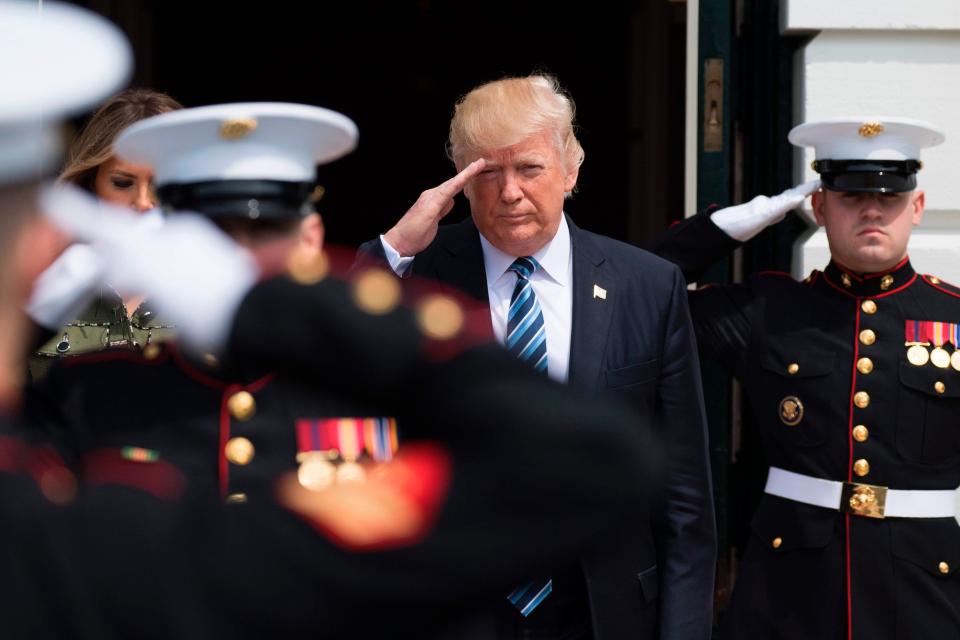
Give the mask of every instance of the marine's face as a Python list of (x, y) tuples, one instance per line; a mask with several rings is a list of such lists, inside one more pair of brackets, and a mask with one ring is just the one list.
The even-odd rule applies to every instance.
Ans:
[(479, 231), (491, 244), (509, 255), (518, 256), (532, 255), (550, 241), (556, 235), (563, 209), (564, 193), (572, 191), (577, 181), (578, 167), (567, 169), (549, 132), (542, 132), (508, 148), (469, 155), (462, 160), (463, 167), (482, 156), (486, 161), (486, 167), (465, 187), (464, 192), (470, 203), (473, 219)]
[(157, 201), (152, 188), (153, 170), (148, 165), (140, 165), (124, 162), (114, 157), (110, 159), (99, 167), (94, 182), (94, 191), (99, 198), (110, 203), (131, 208), (138, 213), (142, 213), (157, 206)]
[(874, 273), (892, 268), (906, 256), (908, 243), (913, 227), (920, 222), (924, 207), (924, 193), (920, 191), (895, 193), (855, 192), (842, 192), (823, 190), (813, 194), (813, 211), (819, 225), (825, 227), (832, 256), (835, 260), (853, 271), (863, 273)]

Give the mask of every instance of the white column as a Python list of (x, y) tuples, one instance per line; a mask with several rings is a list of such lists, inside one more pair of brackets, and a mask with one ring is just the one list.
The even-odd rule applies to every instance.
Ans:
[[(855, 115), (911, 117), (932, 122), (946, 132), (945, 144), (923, 151), (924, 168), (918, 174), (918, 187), (926, 192), (926, 212), (910, 243), (910, 257), (918, 272), (934, 274), (960, 285), (960, 106), (960, 10), (960, 0), (781, 0), (781, 31), (790, 34), (816, 32), (815, 36), (798, 55), (798, 88), (795, 107), (796, 123), (831, 117)], [(830, 258), (825, 234), (821, 230), (798, 242), (794, 249), (794, 275), (801, 278), (814, 268), (822, 269)], [(797, 182), (817, 177), (810, 167), (812, 150), (797, 150), (795, 164)]]

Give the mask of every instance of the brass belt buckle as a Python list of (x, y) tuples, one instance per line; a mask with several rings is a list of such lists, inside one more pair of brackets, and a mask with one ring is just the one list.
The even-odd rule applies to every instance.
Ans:
[(887, 487), (858, 483), (844, 482), (841, 497), (840, 512), (861, 516), (881, 519), (885, 517), (885, 507)]

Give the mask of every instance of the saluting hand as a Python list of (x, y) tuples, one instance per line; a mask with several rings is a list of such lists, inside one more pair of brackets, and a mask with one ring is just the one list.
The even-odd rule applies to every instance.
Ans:
[(387, 242), (404, 257), (414, 256), (429, 246), (436, 236), (440, 220), (452, 210), (455, 196), (467, 185), (469, 181), (485, 167), (485, 160), (479, 159), (470, 164), (455, 176), (436, 187), (422, 192), (416, 202), (384, 236)]

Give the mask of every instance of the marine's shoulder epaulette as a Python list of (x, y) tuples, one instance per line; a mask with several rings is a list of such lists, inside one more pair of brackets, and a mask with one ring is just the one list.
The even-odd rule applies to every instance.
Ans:
[(920, 276), (924, 282), (935, 289), (945, 294), (955, 297), (960, 298), (960, 288), (952, 284), (946, 282), (935, 276), (927, 274)]

